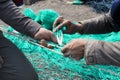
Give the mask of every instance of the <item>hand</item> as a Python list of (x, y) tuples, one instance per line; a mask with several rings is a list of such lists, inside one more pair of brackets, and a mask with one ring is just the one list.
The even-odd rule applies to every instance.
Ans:
[(79, 60), (83, 58), (84, 56), (84, 51), (86, 43), (86, 40), (82, 39), (75, 39), (73, 40), (69, 43), (66, 45), (65, 46), (62, 50), (62, 54), (63, 53), (65, 57), (71, 57), (77, 60)]
[(48, 44), (46, 40), (42, 39), (39, 44), (50, 49), (54, 49), (54, 46), (49, 44)]
[(56, 19), (53, 25), (54, 29), (55, 27), (54, 32), (55, 32), (60, 29), (64, 27), (65, 25), (66, 29), (67, 30), (63, 30), (63, 33), (69, 34), (73, 34), (77, 32), (80, 32), (82, 25), (78, 23), (74, 23), (70, 21), (63, 18), (64, 17), (60, 17)]
[(44, 28), (40, 28), (40, 30), (35, 34), (34, 38), (39, 40), (40, 39), (44, 39), (48, 41), (52, 41), (56, 43), (57, 43), (57, 39), (56, 38), (52, 32)]

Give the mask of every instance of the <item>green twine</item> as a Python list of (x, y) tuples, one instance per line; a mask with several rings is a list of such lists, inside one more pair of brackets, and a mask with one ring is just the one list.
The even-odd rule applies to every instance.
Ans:
[(26, 8), (24, 11), (24, 15), (31, 18), (31, 19), (35, 20), (37, 16), (36, 15), (33, 10), (29, 9), (31, 8)]
[[(21, 49), (32, 64), (36, 70), (37, 74), (38, 72), (39, 80), (82, 80), (80, 79), (87, 80), (119, 80), (120, 78), (120, 69), (119, 67), (103, 65), (87, 65), (85, 64), (85, 60), (83, 59), (79, 61), (77, 61), (73, 59), (69, 58), (65, 58), (65, 57), (50, 50), (46, 48), (43, 48), (39, 46), (37, 46), (33, 44), (32, 43), (25, 40), (26, 38), (26, 36), (19, 34), (18, 33), (19, 37), (5, 33), (3, 34), (14, 43), (17, 47)], [(105, 34), (95, 34), (83, 35), (77, 34), (77, 33), (72, 35), (64, 34), (64, 39), (63, 43), (66, 44), (71, 40), (76, 38), (89, 39), (93, 39), (106, 41), (111, 42), (120, 41), (120, 36), (119, 38), (120, 32), (120, 31), (118, 32), (113, 32)], [(60, 49), (56, 47), (53, 49), (60, 52)], [(58, 45), (51, 42), (48, 43), (51, 43), (57, 46)], [(15, 30), (11, 30), (11, 32), (13, 31)]]
[(46, 28), (47, 29), (52, 31), (53, 27), (53, 23), (58, 16), (59, 18), (59, 13), (58, 13), (55, 11), (51, 9), (46, 9), (40, 10), (38, 14), (36, 15), (31, 9), (27, 8), (26, 10), (25, 8), (24, 14), (29, 17), (36, 21), (37, 22), (42, 25), (42, 27)]
[[(81, 79), (88, 80), (88, 79), (93, 80), (100, 79), (104, 80), (108, 79), (117, 80), (120, 78), (120, 68), (118, 67), (113, 66), (99, 65), (86, 65), (84, 59), (83, 59), (79, 61), (73, 60), (75, 59), (67, 58), (63, 57), (63, 56), (52, 51), (47, 49), (48, 48), (43, 48), (39, 46), (37, 46), (25, 40), (26, 38), (27, 37), (20, 34), (19, 35), (18, 33), (19, 37), (16, 37), (16, 36), (4, 33), (4, 35), (14, 43), (23, 51), (26, 56), (30, 61), (33, 65), (36, 70), (37, 74), (38, 72), (39, 78), (41, 80), (55, 79), (64, 80), (79, 80)], [(72, 35), (64, 34), (64, 44), (66, 44), (71, 40), (77, 38), (91, 39), (102, 40), (112, 42), (116, 41), (120, 41), (119, 34), (120, 36), (120, 32), (110, 32), (112, 33), (104, 34), (99, 34), (81, 35), (77, 34), (77, 33)], [(60, 51), (60, 49), (56, 47), (56, 48), (53, 49), (56, 51)], [(52, 43), (52, 44), (57, 45), (57, 44)], [(116, 36), (116, 37), (113, 36), (117, 35)], [(19, 38), (20, 37), (22, 38)]]
[(75, 0), (71, 3), (75, 5), (80, 5), (84, 3), (80, 0)]

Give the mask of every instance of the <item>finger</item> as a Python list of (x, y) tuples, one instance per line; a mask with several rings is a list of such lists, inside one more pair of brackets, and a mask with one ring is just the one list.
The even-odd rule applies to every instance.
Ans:
[(45, 39), (41, 39), (40, 44), (41, 45), (45, 47), (47, 47), (47, 41)]
[(61, 50), (63, 54), (68, 52), (69, 50), (68, 44), (67, 46), (66, 44), (64, 48), (61, 49), (63, 50)]
[(64, 57), (67, 57), (71, 56), (71, 51), (67, 51), (69, 52), (64, 53)]
[(55, 35), (52, 35), (51, 38), (52, 41), (58, 44), (57, 37), (56, 39)]
[(71, 57), (74, 59), (79, 60), (83, 58), (80, 54), (81, 53), (77, 54), (71, 54)]
[(61, 16), (59, 17), (55, 20), (53, 24), (53, 28), (55, 28), (58, 24), (63, 23), (61, 22), (65, 19)]
[[(59, 30), (68, 24), (68, 21), (67, 20), (65, 21), (60, 24), (59, 24), (56, 28), (55, 27), (53, 32), (55, 32)], [(66, 28), (66, 30), (67, 30), (67, 29)]]
[(71, 57), (77, 60), (79, 60), (83, 58), (84, 56), (84, 51), (76, 52), (77, 51), (72, 51)]

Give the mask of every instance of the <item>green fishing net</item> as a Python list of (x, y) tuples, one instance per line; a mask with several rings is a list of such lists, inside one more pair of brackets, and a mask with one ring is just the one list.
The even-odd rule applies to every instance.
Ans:
[[(53, 49), (48, 49), (43, 47), (39, 45), (33, 44), (39, 42), (37, 41), (32, 39), (25, 35), (18, 33), (15, 34), (13, 29), (10, 27), (6, 29), (9, 33), (4, 32), (5, 37), (6, 37), (12, 41), (17, 47), (21, 49), (32, 64), (33, 65), (35, 69), (38, 74), (39, 78), (39, 80), (119, 80), (120, 78), (120, 68), (115, 66), (109, 65), (110, 66), (104, 65), (87, 65), (85, 64), (85, 60), (83, 59), (79, 61), (74, 60), (74, 59), (62, 57), (64, 56), (59, 53), (61, 53), (60, 50), (61, 46), (58, 46), (57, 44), (50, 42), (48, 43), (54, 44), (52, 45), (57, 46)], [(120, 32), (110, 32), (112, 33), (102, 34), (97, 34), (83, 35), (77, 34), (77, 33), (72, 35), (64, 34), (64, 44), (66, 44), (71, 40), (76, 38), (93, 39), (107, 41), (111, 42), (120, 41), (120, 36), (119, 38)], [(48, 21), (48, 18), (50, 21), (51, 17), (45, 17)], [(37, 18), (37, 15), (34, 16)], [(48, 10), (47, 15), (49, 12)], [(53, 11), (54, 13), (54, 10)]]
[(59, 13), (58, 13), (55, 11), (50, 9), (46, 9), (40, 10), (37, 15), (36, 17), (35, 13), (31, 10), (32, 9), (26, 8), (24, 12), (24, 14), (34, 20), (39, 23), (45, 28), (49, 30), (52, 30), (53, 23), (58, 16), (59, 18)]

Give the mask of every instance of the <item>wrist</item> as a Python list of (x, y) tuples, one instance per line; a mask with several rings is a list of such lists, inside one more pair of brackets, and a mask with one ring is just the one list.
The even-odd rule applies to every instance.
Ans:
[(39, 39), (41, 31), (42, 28), (40, 28), (36, 33), (34, 36), (34, 39)]
[(82, 33), (83, 31), (83, 26), (81, 22), (78, 22), (77, 27), (77, 31), (78, 33)]

